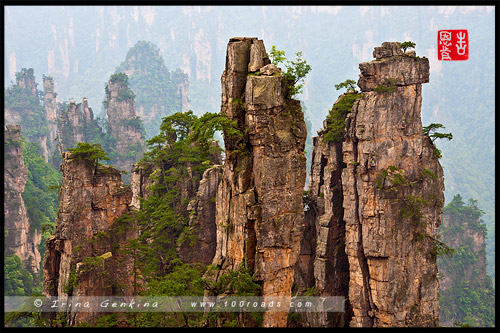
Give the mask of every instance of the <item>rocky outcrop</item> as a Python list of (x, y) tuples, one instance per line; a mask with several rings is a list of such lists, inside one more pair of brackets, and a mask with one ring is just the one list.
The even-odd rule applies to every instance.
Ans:
[(137, 116), (135, 109), (134, 96), (128, 85), (128, 80), (125, 74), (121, 73), (117, 76), (113, 76), (108, 82), (106, 90), (107, 94), (106, 101), (107, 106), (106, 111), (108, 119), (110, 136), (114, 139), (116, 156), (116, 160), (111, 162), (119, 169), (130, 173), (134, 163), (141, 158), (144, 151), (144, 140), (142, 122)]
[(17, 255), (25, 267), (31, 269), (34, 273), (38, 273), (41, 259), (38, 247), (41, 241), (41, 235), (40, 230), (36, 230), (30, 226), (30, 222), (22, 195), (24, 191), (28, 175), (28, 171), (24, 163), (23, 152), (21, 141), (21, 126), (17, 125), (7, 125), (4, 134), (4, 219), (6, 235), (5, 238), (5, 256)]
[[(116, 219), (130, 211), (129, 207), (132, 197), (132, 192), (129, 186), (123, 186), (120, 172), (109, 166), (97, 166), (91, 161), (84, 159), (75, 159), (72, 153), (64, 152), (61, 167), (63, 177), (59, 193), (60, 204), (55, 233), (46, 240), (46, 253), (43, 265), (44, 274), (43, 295), (56, 296), (62, 301), (68, 296), (134, 295), (134, 256), (124, 254), (117, 250), (128, 239), (137, 237), (137, 232), (131, 225), (121, 225)], [(83, 321), (91, 322), (99, 314), (84, 312), (68, 312), (68, 321), (69, 325), (77, 325)]]
[[(438, 326), (439, 312), (439, 296), (435, 250), (436, 246), (437, 228), (440, 224), (444, 200), (443, 172), (430, 137), (424, 135), (420, 116), (421, 104), (421, 84), (428, 81), (429, 66), (427, 58), (415, 58), (396, 54), (390, 51), (398, 48), (395, 43), (382, 45), (387, 51), (376, 51), (385, 57), (359, 66), (362, 72), (358, 84), (363, 92), (364, 97), (356, 101), (346, 120), (346, 133), (342, 148), (345, 167), (342, 171), (343, 206), (346, 225), (346, 251), (349, 262), (349, 301), (353, 309), (353, 317), (349, 325), (358, 327), (417, 326)], [(389, 91), (383, 93), (372, 90), (380, 83), (386, 84), (386, 78), (396, 82)]]
[[(306, 128), (299, 101), (287, 98), (288, 87), (279, 73), (268, 75), (259, 75), (258, 71), (270, 63), (263, 42), (255, 38), (231, 38), (227, 46), (226, 67), (222, 77), (222, 101), (221, 112), (237, 123), (237, 128), (244, 134), (243, 138), (225, 136), (225, 164), (216, 199), (217, 247), (213, 262), (220, 270), (207, 277), (216, 280), (228, 270), (236, 270), (243, 264), (254, 273), (254, 280), (262, 286), (262, 296), (287, 296), (291, 294), (294, 267), (299, 253), (299, 245), (304, 225), (304, 215), (302, 197), (305, 180), (305, 158), (304, 151)], [(263, 326), (271, 327), (286, 326), (287, 313), (264, 313)]]
[(82, 111), (81, 104), (76, 104), (75, 101), (70, 101), (66, 109), (67, 110), (62, 110), (58, 120), (58, 132), (59, 140), (61, 144), (63, 152), (70, 148), (74, 148), (78, 142), (86, 142), (85, 131), (85, 120)]

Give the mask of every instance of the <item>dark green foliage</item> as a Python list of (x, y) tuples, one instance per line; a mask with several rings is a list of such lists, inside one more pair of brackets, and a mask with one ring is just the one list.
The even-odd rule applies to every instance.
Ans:
[(464, 203), (461, 195), (457, 193), (449, 204), (445, 207), (443, 212), (448, 215), (449, 223), (440, 227), (438, 231), (446, 241), (454, 241), (457, 245), (452, 258), (438, 258), (438, 266), (441, 273), (449, 280), (446, 290), (440, 290), (440, 322), (454, 322), (454, 326), (471, 327), (495, 327), (495, 291), (493, 287), (491, 277), (485, 274), (485, 249), (477, 250), (475, 232), (486, 237), (486, 227), (480, 218), (484, 213), (477, 205), (477, 200), (469, 199), (468, 204)]
[(327, 117), (327, 131), (323, 138), (323, 142), (339, 142), (343, 141), (345, 132), (345, 119), (348, 113), (350, 113), (353, 106), (356, 100), (363, 97), (363, 95), (359, 93), (345, 93), (341, 98), (336, 104), (334, 104)]
[(286, 71), (282, 73), (288, 83), (289, 92), (289, 97), (291, 98), (296, 95), (301, 93), (304, 86), (304, 80), (307, 75), (311, 70), (311, 66), (304, 60), (302, 58), (302, 52), (297, 52), (295, 61), (288, 61), (285, 56), (285, 51), (277, 50), (274, 44), (269, 52), (269, 56), (271, 60), (274, 65), (279, 66), (282, 62), (285, 67)]
[(21, 260), (17, 255), (13, 255), (9, 257), (4, 257), (4, 296), (26, 296), (30, 295), (35, 291), (36, 287), (36, 277), (34, 277), (32, 273), (23, 267)]
[(128, 85), (128, 77), (125, 73), (121, 72), (116, 73), (111, 75), (109, 81), (112, 83), (120, 82), (126, 85)]
[(451, 140), (453, 137), (452, 133), (438, 133), (437, 131), (438, 129), (442, 129), (446, 128), (441, 124), (433, 123), (429, 124), (431, 125), (425, 126), (423, 128), (424, 135), (428, 135), (431, 139), (433, 143), (434, 143), (436, 139), (444, 139)]
[(99, 165), (99, 160), (110, 160), (106, 153), (103, 149), (100, 144), (96, 144), (88, 143), (78, 142), (76, 148), (69, 148), (68, 151), (72, 153), (71, 159), (84, 159), (90, 161), (96, 165)]
[(338, 90), (345, 88), (347, 92), (357, 92), (356, 87), (356, 81), (349, 79), (348, 79), (345, 81), (334, 85), (337, 91)]
[(406, 41), (400, 44), (401, 48), (404, 51), (402, 52), (406, 52), (407, 49), (411, 48), (415, 48), (416, 45), (417, 44), (411, 41)]
[(388, 78), (384, 83), (379, 85), (375, 88), (374, 89), (375, 92), (385, 94), (383, 95), (389, 94), (395, 91), (396, 87), (394, 78)]
[[(436, 132), (437, 130), (442, 128), (442, 129), (446, 128), (441, 124), (435, 123), (431, 123), (430, 125), (426, 126), (423, 127), (424, 136), (425, 135), (429, 136), (431, 138), (433, 145), (436, 139), (447, 139), (448, 141), (452, 139), (453, 137), (452, 133), (440, 133)], [(442, 157), (441, 149), (440, 151), (436, 146), (435, 148), (435, 153), (438, 158)]]
[(409, 218), (411, 222), (417, 225), (422, 226), (421, 218), (423, 217), (421, 210), (423, 207), (428, 205), (429, 201), (420, 196), (407, 195), (406, 197), (402, 199), (403, 203), (403, 206), (401, 210), (401, 218)]
[(227, 272), (220, 276), (215, 283), (207, 281), (207, 290), (217, 295), (223, 294), (227, 295), (250, 296), (259, 296), (261, 289), (261, 287), (253, 281), (253, 273), (242, 264), (237, 270)]
[(30, 222), (30, 232), (32, 233), (36, 230), (42, 230), (42, 241), (39, 247), (39, 251), (43, 259), (45, 249), (45, 240), (51, 233), (55, 225), (59, 204), (58, 191), (53, 189), (59, 187), (62, 176), (60, 172), (46, 163), (42, 155), (40, 145), (28, 142), (23, 142), (23, 149), (24, 163), (28, 170), (28, 176), (24, 191), (22, 195), (27, 211)]

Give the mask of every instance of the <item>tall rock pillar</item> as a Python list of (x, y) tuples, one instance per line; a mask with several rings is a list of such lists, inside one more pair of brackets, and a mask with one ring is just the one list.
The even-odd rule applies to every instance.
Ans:
[(436, 260), (437, 228), (440, 224), (444, 200), (443, 172), (430, 137), (423, 134), (421, 119), (421, 84), (429, 81), (429, 60), (402, 53), (398, 43), (383, 43), (381, 47), (374, 48), (375, 61), (360, 64), (361, 75), (358, 84), (365, 96), (356, 101), (346, 119), (346, 132), (343, 144), (343, 161), (346, 165), (342, 172), (343, 204), (346, 227), (346, 252), (348, 257), (350, 274), (349, 287), (349, 301), (353, 309), (353, 317), (349, 325), (359, 327), (420, 326), (439, 326), (439, 291)]
[[(254, 281), (261, 284), (261, 296), (290, 296), (293, 279), (294, 265), (298, 256), (300, 239), (303, 231), (304, 217), (302, 198), (306, 174), (305, 170), (306, 160), (304, 153), (306, 127), (299, 101), (287, 97), (287, 86), (279, 68), (271, 64), (262, 41), (255, 38), (231, 38), (227, 47), (226, 66), (222, 78), (222, 102), (221, 113), (236, 121), (238, 129), (245, 134), (243, 138), (224, 136), (226, 158), (216, 200), (217, 248), (213, 263), (221, 269), (212, 278), (216, 279), (229, 270), (236, 270), (242, 263), (254, 273)], [(268, 327), (286, 327), (287, 314), (267, 312), (262, 325)]]

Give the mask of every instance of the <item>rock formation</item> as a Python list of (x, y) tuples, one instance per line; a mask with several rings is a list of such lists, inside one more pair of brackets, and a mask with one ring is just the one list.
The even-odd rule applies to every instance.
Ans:
[[(314, 145), (311, 169), (311, 182), (306, 202), (309, 210), (306, 214), (306, 225), (310, 226), (309, 236), (305, 236), (301, 245), (301, 257), (306, 258), (297, 265), (295, 275), (298, 288), (303, 290), (314, 286), (318, 295), (347, 297), (345, 313), (304, 314), (299, 322), (300, 326), (339, 326), (372, 327), (407, 326), (438, 326), (439, 296), (436, 260), (437, 228), (440, 224), (444, 198), (443, 173), (430, 138), (423, 133), (420, 115), (421, 103), (421, 84), (429, 81), (429, 60), (402, 53), (399, 43), (383, 43), (381, 47), (374, 48), (375, 61), (360, 64), (361, 75), (358, 84), (362, 91), (347, 113), (344, 130), (339, 139), (325, 139), (334, 129), (329, 126), (330, 119), (325, 120), (324, 127), (313, 140)], [(339, 97), (334, 106), (340, 105), (354, 93), (347, 93)]]
[(38, 97), (38, 93), (37, 84), (35, 81), (34, 70), (31, 68), (26, 70), (24, 69), (20, 72), (16, 73), (16, 81), (18, 85), (22, 88), (29, 90), (31, 95), (35, 97)]
[(69, 148), (74, 148), (78, 142), (87, 142), (85, 135), (85, 121), (81, 106), (81, 104), (76, 104), (75, 101), (69, 101), (69, 103), (66, 110), (62, 110), (58, 120), (58, 135), (63, 151), (65, 151)]
[[(222, 78), (222, 100), (221, 113), (236, 121), (238, 129), (245, 134), (243, 138), (225, 136), (225, 164), (216, 199), (217, 247), (213, 264), (221, 269), (208, 277), (216, 280), (228, 270), (237, 270), (242, 264), (254, 273), (254, 280), (262, 286), (262, 296), (290, 296), (293, 280), (293, 268), (297, 260), (304, 216), (302, 198), (305, 176), (305, 162), (304, 148), (306, 136), (306, 128), (299, 101), (287, 98), (288, 87), (278, 68), (270, 63), (263, 42), (255, 38), (231, 38), (227, 46), (226, 65)], [(268, 327), (286, 326), (287, 314), (266, 312), (262, 324)]]
[[(46, 253), (43, 266), (44, 273), (43, 294), (49, 296), (56, 296), (62, 301), (68, 296), (134, 295), (133, 257), (121, 253), (116, 249), (128, 239), (137, 237), (136, 231), (130, 226), (122, 228), (116, 223), (116, 219), (129, 212), (132, 195), (131, 187), (123, 185), (120, 172), (112, 167), (97, 165), (92, 161), (84, 159), (74, 159), (72, 153), (64, 152), (61, 167), (63, 177), (60, 189), (60, 204), (55, 233), (46, 240)], [(75, 326), (83, 321), (90, 322), (99, 314), (86, 312), (68, 313), (68, 323)]]
[[(347, 117), (345, 140), (342, 146), (344, 167), (342, 176), (344, 219), (346, 223), (346, 251), (349, 261), (349, 301), (353, 309), (353, 316), (350, 325), (358, 327), (417, 326), (438, 326), (439, 310), (439, 296), (435, 250), (436, 246), (437, 228), (440, 224), (444, 200), (443, 172), (430, 137), (423, 134), (420, 112), (421, 108), (421, 84), (429, 81), (429, 63), (427, 58), (419, 58), (398, 54), (399, 43), (385, 43), (381, 46), (385, 51), (376, 50), (373, 56), (384, 56), (369, 63), (360, 64), (361, 74), (358, 84), (361, 88), (364, 97), (356, 101)], [(388, 92), (373, 91), (381, 85), (390, 85)]]
[(48, 76), (43, 76), (43, 90), (44, 94), (43, 101), (46, 117), (48, 122), (49, 130), (47, 141), (48, 147), (50, 153), (49, 157), (50, 158), (46, 161), (52, 163), (52, 155), (60, 153), (57, 147), (56, 139), (58, 135), (57, 120), (58, 116), (58, 112), (57, 101), (56, 99), (57, 95), (55, 91), (53, 78)]
[(106, 93), (106, 102), (107, 106), (106, 110), (109, 124), (109, 133), (115, 142), (116, 160), (111, 162), (119, 169), (130, 172), (134, 163), (141, 158), (144, 150), (144, 138), (142, 130), (142, 123), (135, 110), (134, 95), (128, 86), (128, 79), (124, 73), (114, 75), (108, 82)]
[(4, 134), (4, 214), (5, 230), (7, 234), (5, 237), (5, 256), (18, 255), (25, 267), (31, 269), (34, 273), (38, 273), (41, 259), (38, 247), (41, 241), (41, 237), (40, 230), (35, 230), (30, 227), (30, 223), (24, 201), (21, 195), (24, 191), (28, 175), (28, 171), (24, 163), (23, 151), (21, 143), (21, 126), (17, 125), (7, 125)]

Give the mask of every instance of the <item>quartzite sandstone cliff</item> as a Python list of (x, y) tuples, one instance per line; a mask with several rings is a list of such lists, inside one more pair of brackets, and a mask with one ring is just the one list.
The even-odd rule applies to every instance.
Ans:
[[(290, 296), (292, 287), (294, 266), (297, 259), (304, 218), (302, 197), (305, 180), (305, 158), (304, 151), (306, 128), (299, 102), (287, 97), (287, 86), (278, 68), (271, 64), (262, 41), (255, 38), (231, 38), (227, 46), (226, 65), (222, 78), (222, 102), (221, 113), (236, 121), (238, 129), (245, 133), (244, 138), (225, 137), (226, 160), (216, 199), (217, 247), (213, 264), (221, 269), (210, 278), (216, 279), (229, 270), (237, 270), (242, 263), (254, 273), (254, 280), (262, 286), (262, 296)], [(263, 326), (286, 326), (287, 313), (266, 312), (264, 316)]]

